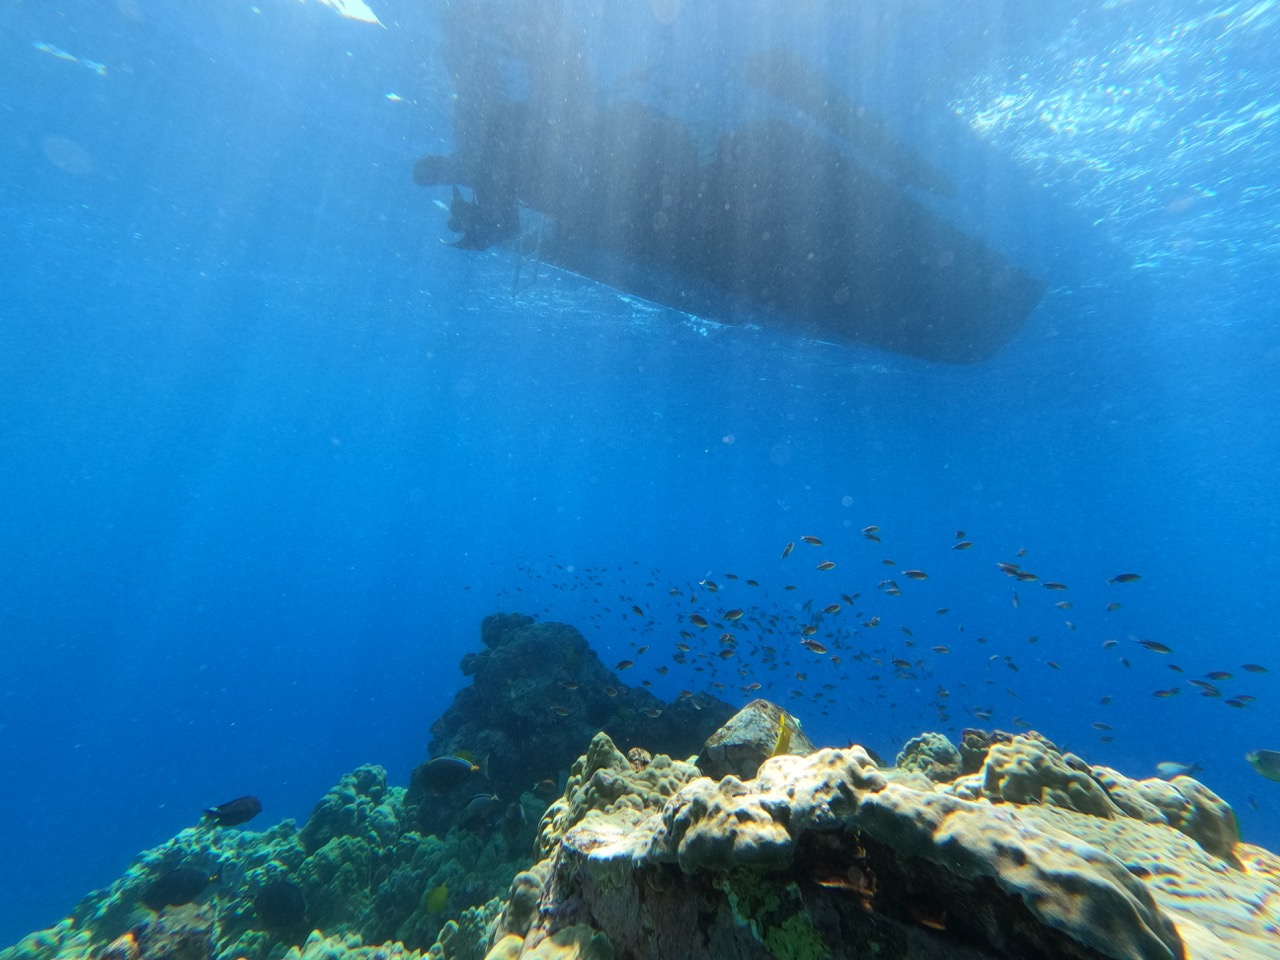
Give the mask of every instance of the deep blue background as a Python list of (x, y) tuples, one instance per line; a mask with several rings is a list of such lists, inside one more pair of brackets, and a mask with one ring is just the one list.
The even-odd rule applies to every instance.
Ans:
[[(1277, 742), (1275, 584), (1279, 579), (1275, 220), (1277, 12), (1265, 7), (1216, 17), (1217, 3), (1045, 4), (897, 4), (775, 6), (685, 3), (666, 27), (644, 6), (576, 9), (608, 81), (701, 123), (755, 109), (726, 78), (742, 53), (782, 39), (834, 72), (962, 185), (948, 213), (1048, 278), (1051, 290), (1016, 344), (980, 367), (941, 368), (847, 345), (800, 342), (768, 327), (722, 327), (654, 308), (558, 273), (513, 299), (510, 255), (446, 249), (442, 214), (407, 175), (416, 156), (449, 147), (449, 89), (428, 4), (374, 4), (387, 29), (343, 20), (321, 4), (277, 1), (184, 13), (146, 3), (0, 4), (0, 670), (0, 847), (7, 853), (0, 942), (47, 924), (211, 804), (251, 791), (265, 800), (264, 821), (304, 816), (330, 783), (360, 762), (381, 762), (403, 783), (461, 678), (456, 666), (488, 612), (516, 609), (580, 625), (608, 663), (653, 645), (627, 680), (649, 677), (665, 695), (709, 680), (665, 663), (692, 588), (715, 610), (753, 602), (786, 618), (862, 590), (864, 615), (883, 617), (853, 648), (926, 662), (905, 680), (868, 662), (833, 666), (784, 643), (789, 669), (718, 675), (735, 703), (751, 679), (794, 709), (817, 742), (865, 741), (883, 753), (922, 728), (956, 732), (987, 707), (1000, 727), (1020, 717), (1090, 760), (1147, 776), (1159, 760), (1201, 761), (1205, 781), (1236, 805), (1249, 839), (1276, 847), (1280, 786), (1257, 778), (1241, 756)], [(1156, 700), (1151, 693), (1216, 668), (1237, 673), (1223, 691), (1259, 697), (1244, 711), (1194, 693)], [(1012, 584), (994, 567), (1023, 547), (1026, 567), (1072, 587), (1065, 595)], [(876, 592), (886, 557), (931, 573), (895, 599)], [(35, 47), (40, 42), (107, 66), (105, 75)], [(781, 546), (805, 533), (828, 541), (779, 560)], [(1168, 642), (1172, 658), (1144, 652), (1132, 637)], [(1107, 576), (1139, 570), (1140, 583), (1109, 587)], [(935, 716), (940, 686), (949, 692), (950, 721)], [(884, 528), (879, 546), (857, 533), (867, 523)], [(1270, 675), (1241, 674), (1244, 661), (1272, 665)], [(696, 582), (709, 576), (724, 587), (712, 600)], [(978, 545), (952, 552), (957, 528)]]

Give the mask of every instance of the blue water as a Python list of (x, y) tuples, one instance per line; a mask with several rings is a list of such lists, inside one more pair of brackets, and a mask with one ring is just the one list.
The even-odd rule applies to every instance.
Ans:
[[(555, 271), (512, 297), (510, 253), (450, 250), (438, 198), (408, 178), (417, 156), (449, 149), (449, 85), (430, 4), (373, 3), (384, 28), (343, 18), (317, 1), (175, 5), (7, 2), (0, 7), (0, 323), (0, 770), (0, 845), (6, 860), (0, 943), (49, 923), (210, 805), (247, 792), (263, 797), (265, 820), (301, 816), (345, 770), (378, 761), (403, 783), (454, 692), (483, 615), (512, 609), (578, 625), (608, 664), (652, 645), (627, 677), (663, 693), (710, 688), (735, 704), (762, 694), (788, 704), (818, 743), (866, 742), (885, 755), (919, 730), (1028, 723), (1087, 758), (1139, 777), (1165, 759), (1203, 763), (1202, 779), (1236, 806), (1247, 840), (1280, 847), (1280, 785), (1256, 777), (1242, 755), (1280, 745), (1275, 585), (1280, 579), (1277, 197), (1280, 3), (1002, 4), (997, 2), (786, 5), (674, 3), (570, 12), (596, 50), (605, 87), (653, 96), (694, 123), (750, 115), (753, 102), (725, 79), (735, 56), (783, 41), (832, 72), (960, 185), (948, 214), (1048, 280), (1049, 292), (1018, 339), (992, 362), (941, 367), (856, 346), (803, 341), (763, 321), (730, 327), (672, 312)], [(781, 666), (744, 662), (697, 674), (668, 660), (693, 591), (710, 611), (755, 603), (783, 623)], [(794, 642), (809, 612), (856, 591), (860, 602), (823, 623), (886, 664), (813, 656)], [(1012, 583), (996, 562), (1017, 562), (1069, 591)], [(1234, 673), (1216, 700), (1185, 683), (1214, 669)], [(1148, 652), (1134, 638), (1166, 642), (1173, 655)], [(889, 576), (903, 586), (900, 598), (876, 589)], [(960, 529), (975, 547), (951, 550)]]

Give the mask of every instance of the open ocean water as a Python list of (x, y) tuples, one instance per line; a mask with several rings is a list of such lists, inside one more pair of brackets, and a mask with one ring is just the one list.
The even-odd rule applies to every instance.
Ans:
[[(1280, 784), (1258, 777), (1243, 755), (1280, 745), (1280, 495), (1280, 148), (1280, 2), (1119, 2), (636, 3), (566, 5), (610, 94), (646, 96), (708, 129), (754, 109), (731, 70), (750, 51), (783, 43), (831, 75), (959, 188), (938, 210), (1046, 281), (1047, 293), (1017, 338), (992, 360), (957, 367), (799, 335), (757, 316), (731, 326), (680, 313), (554, 269), (513, 293), (514, 253), (446, 247), (447, 190), (412, 183), (414, 160), (450, 148), (452, 99), (438, 15), (445, 2), (371, 1), (381, 26), (342, 16), (343, 2), (0, 2), (0, 756), (1, 944), (46, 925), (216, 802), (254, 792), (270, 821), (304, 816), (338, 776), (364, 762), (383, 763), (398, 784), (425, 755), (429, 726), (465, 681), (457, 667), (487, 613), (513, 610), (577, 625), (607, 664), (630, 657), (661, 696), (705, 688), (736, 704), (763, 695), (793, 710), (817, 744), (867, 743), (886, 756), (919, 731), (1031, 726), (1091, 761), (1144, 777), (1161, 761), (1199, 762), (1201, 779), (1233, 804), (1248, 841), (1280, 847)], [(694, 591), (721, 608), (751, 604), (793, 631), (848, 593), (842, 663), (806, 651), (786, 632), (777, 658), (697, 670), (670, 660)], [(999, 562), (1036, 572), (1037, 582), (1007, 577)]]

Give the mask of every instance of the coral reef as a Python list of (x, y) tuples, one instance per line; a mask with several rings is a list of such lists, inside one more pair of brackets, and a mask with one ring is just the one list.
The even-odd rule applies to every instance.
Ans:
[[(324, 796), (300, 830), (289, 820), (262, 833), (202, 826), (185, 829), (163, 846), (144, 852), (111, 887), (87, 896), (60, 925), (30, 936), (0, 955), (5, 960), (97, 960), (106, 945), (132, 936), (142, 949), (140, 957), (122, 951), (111, 960), (220, 960), (278, 960), (290, 947), (318, 960), (351, 951), (353, 943), (394, 943), (405, 957), (432, 946), (448, 916), (429, 906), (426, 894), (445, 885), (453, 910), (485, 902), (529, 864), (534, 835), (531, 823), (514, 843), (497, 831), (475, 831), (454, 827), (440, 837), (415, 833), (406, 814), (403, 788), (388, 787), (382, 767), (364, 766), (347, 775)], [(207, 948), (200, 958), (158, 951), (145, 935), (156, 923), (168, 926), (194, 906), (217, 916), (206, 932)], [(169, 871), (195, 867), (215, 877), (194, 904), (163, 908), (158, 915), (140, 904), (145, 891)], [(263, 892), (283, 889), (296, 893), (302, 916), (285, 924), (264, 915)], [(328, 939), (308, 938), (309, 931), (324, 930)], [(372, 960), (391, 960), (392, 954), (383, 949)]]
[[(480, 632), (484, 649), (464, 656), (461, 667), (472, 683), (457, 694), (453, 703), (432, 726), (431, 756), (463, 752), (475, 758), (490, 758), (488, 788), (502, 798), (518, 796), (546, 778), (559, 782), (595, 732), (604, 731), (626, 749), (636, 745), (682, 758), (697, 753), (706, 738), (734, 713), (733, 707), (711, 696), (683, 697), (665, 704), (642, 687), (628, 687), (603, 665), (581, 634), (571, 626), (550, 622), (542, 623), (520, 614), (496, 614), (485, 618)], [(424, 832), (436, 832), (456, 816), (447, 799), (423, 805), (423, 792), (410, 789), (408, 804), (421, 807), (419, 826)]]
[[(607, 737), (598, 735), (575, 766), (566, 795), (550, 807), (540, 827), (539, 864), (516, 881), (505, 912), (490, 932), (488, 960), (550, 956), (581, 948), (585, 926), (607, 941), (614, 955), (641, 960), (723, 958), (1005, 958), (1013, 956), (1146, 960), (1271, 958), (1280, 928), (1280, 857), (1236, 841), (1230, 808), (1201, 784), (1127, 780), (1114, 771), (1090, 767), (1038, 736), (986, 735), (980, 770), (945, 783), (927, 776), (939, 757), (958, 772), (964, 756), (942, 736), (932, 733), (904, 749), (905, 769), (880, 770), (862, 747), (766, 758), (753, 779), (701, 777), (658, 754), (647, 769), (636, 772)], [(645, 777), (649, 768), (671, 770), (662, 787)]]
[(908, 740), (896, 758), (895, 765), (899, 770), (915, 770), (934, 782), (951, 782), (962, 774), (962, 759), (960, 751), (944, 736), (936, 733), (925, 733)]
[[(803, 737), (797, 717), (757, 699), (715, 731), (705, 728), (728, 708), (710, 700), (661, 706), (646, 691), (622, 688), (571, 628), (515, 616), (488, 617), (483, 629), (486, 650), (465, 661), (474, 680), (435, 727), (437, 752), (504, 750), (498, 771), (457, 758), (441, 761), (446, 780), (417, 777), (406, 787), (389, 786), (383, 768), (365, 765), (340, 779), (300, 828), (290, 820), (259, 833), (204, 823), (141, 855), (114, 884), (83, 899), (65, 920), (0, 952), (0, 960), (654, 960), (904, 960), (1007, 960), (1012, 957), (1131, 960), (1273, 960), (1280, 937), (1280, 857), (1239, 841), (1235, 815), (1224, 801), (1194, 778), (1134, 780), (1065, 752), (1040, 735), (966, 730), (958, 747), (936, 732), (912, 738), (887, 770), (865, 748), (817, 749)], [(559, 763), (573, 735), (587, 752)], [(556, 703), (547, 711), (546, 689), (558, 677)], [(473, 781), (510, 799), (461, 788)]]

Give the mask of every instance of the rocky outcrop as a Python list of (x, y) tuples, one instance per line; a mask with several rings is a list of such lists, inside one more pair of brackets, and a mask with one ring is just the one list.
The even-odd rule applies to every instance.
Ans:
[[(489, 960), (561, 955), (620, 956), (641, 960), (927, 958), (1061, 957), (1124, 960), (1218, 959), (1271, 960), (1280, 912), (1280, 858), (1234, 840), (1229, 808), (1202, 785), (1173, 785), (1180, 803), (1145, 781), (1131, 781), (1058, 751), (1045, 739), (1013, 736), (988, 740), (979, 770), (948, 783), (930, 779), (919, 757), (964, 760), (944, 739), (932, 734), (907, 751), (908, 770), (880, 770), (862, 747), (768, 757), (753, 778), (710, 777), (660, 755), (637, 771), (607, 737), (597, 736), (575, 766), (569, 788), (540, 824), (539, 864), (519, 878), (486, 943)], [(1198, 823), (1199, 841), (1185, 826)]]
[[(558, 786), (584, 746), (599, 730), (607, 733), (625, 750), (635, 746), (681, 758), (697, 753), (706, 738), (734, 713), (731, 706), (708, 695), (685, 696), (666, 704), (640, 686), (629, 686), (603, 664), (576, 628), (561, 623), (539, 622), (520, 614), (496, 614), (484, 619), (481, 629), (482, 650), (463, 656), (462, 671), (472, 679), (431, 728), (430, 756), (462, 752), (485, 765), (484, 789), (504, 799), (517, 797), (548, 779)], [(420, 809), (419, 829), (436, 833), (453, 819), (472, 791), (423, 803), (424, 798), (411, 790), (407, 803)]]
[(707, 777), (718, 778), (730, 775), (748, 779), (754, 777), (761, 764), (768, 758), (777, 754), (807, 755), (816, 749), (800, 728), (799, 720), (781, 708), (763, 699), (756, 699), (740, 710), (705, 741), (698, 756), (698, 767)]

